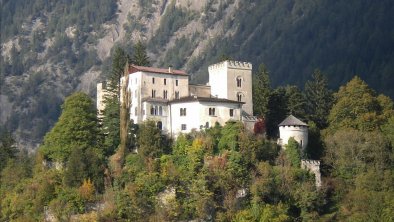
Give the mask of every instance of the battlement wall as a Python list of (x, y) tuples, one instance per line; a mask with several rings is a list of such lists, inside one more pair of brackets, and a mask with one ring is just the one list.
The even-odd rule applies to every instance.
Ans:
[(320, 165), (320, 161), (316, 160), (301, 160), (301, 168), (309, 171), (315, 175), (315, 180), (316, 186), (317, 188), (321, 187), (321, 180)]
[(233, 69), (241, 69), (252, 70), (252, 64), (248, 62), (236, 61), (226, 60), (226, 61), (219, 63), (211, 65), (208, 68), (209, 71), (212, 71), (217, 69), (221, 69), (225, 67)]

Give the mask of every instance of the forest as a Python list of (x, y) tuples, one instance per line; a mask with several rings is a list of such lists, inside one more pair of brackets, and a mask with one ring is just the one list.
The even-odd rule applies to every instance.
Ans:
[[(253, 96), (255, 115), (264, 117), (265, 123), (260, 130), (248, 132), (241, 122), (227, 122), (224, 126), (216, 125), (208, 129), (180, 135), (175, 140), (162, 134), (154, 122), (149, 120), (139, 125), (132, 124), (127, 117), (127, 107), (119, 102), (120, 97), (118, 85), (125, 64), (150, 65), (150, 60), (142, 43), (137, 43), (131, 56), (120, 48), (115, 48), (109, 79), (113, 93), (107, 96), (103, 119), (98, 119), (94, 100), (84, 93), (76, 92), (67, 97), (61, 107), (61, 114), (54, 126), (46, 135), (37, 152), (33, 155), (18, 150), (11, 134), (5, 130), (0, 133), (0, 221), (42, 221), (50, 216), (60, 221), (268, 221), (394, 221), (393, 162), (394, 130), (394, 104), (391, 98), (375, 92), (360, 77), (355, 76), (335, 92), (329, 89), (327, 76), (319, 70), (314, 71), (311, 78), (306, 81), (303, 90), (294, 85), (271, 87), (269, 70), (262, 64), (254, 75)], [(309, 143), (305, 151), (301, 151), (297, 142), (291, 138), (285, 150), (277, 145), (278, 125), (290, 113), (309, 124)], [(322, 187), (316, 188), (313, 174), (300, 168), (300, 161), (306, 158), (321, 161)]]
[[(192, 82), (205, 84), (207, 80), (207, 67), (215, 62), (224, 54), (236, 60), (251, 62), (256, 67), (263, 62), (269, 70), (272, 88), (289, 84), (297, 86), (301, 89), (317, 67), (327, 75), (329, 89), (336, 90), (357, 75), (379, 94), (383, 93), (393, 99), (394, 67), (393, 45), (394, 41), (394, 4), (392, 0), (340, 0), (335, 2), (328, 0), (201, 0), (201, 7), (196, 9), (180, 4), (188, 1), (136, 0), (1, 0), (0, 37), (1, 50), (0, 63), (0, 128), (7, 128), (24, 148), (33, 151), (42, 143), (46, 132), (52, 128), (61, 114), (60, 107), (66, 97), (76, 90), (82, 90), (94, 98), (95, 84), (109, 76), (114, 46), (119, 45), (131, 54), (133, 45), (140, 40), (146, 43), (152, 66), (167, 67), (171, 65), (175, 68), (184, 70), (190, 74)], [(111, 41), (101, 44), (106, 37), (111, 37)], [(119, 23), (123, 12), (126, 22)], [(102, 52), (103, 47), (108, 49), (107, 54)]]

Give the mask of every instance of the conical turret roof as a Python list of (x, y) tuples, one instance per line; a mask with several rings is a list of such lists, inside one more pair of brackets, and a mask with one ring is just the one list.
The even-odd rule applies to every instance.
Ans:
[(278, 126), (308, 126), (308, 125), (292, 115), (289, 115), (286, 119), (281, 122)]

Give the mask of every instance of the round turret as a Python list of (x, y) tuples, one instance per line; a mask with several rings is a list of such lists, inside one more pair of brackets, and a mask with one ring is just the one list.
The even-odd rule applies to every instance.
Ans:
[(285, 146), (283, 145), (287, 145), (289, 139), (292, 137), (298, 142), (303, 150), (305, 149), (308, 143), (308, 125), (295, 117), (292, 115), (290, 115), (283, 121), (279, 124), (280, 143), (284, 148)]

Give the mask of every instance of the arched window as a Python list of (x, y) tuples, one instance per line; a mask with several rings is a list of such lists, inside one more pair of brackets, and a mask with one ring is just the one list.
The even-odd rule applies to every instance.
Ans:
[(243, 99), (242, 93), (237, 93), (237, 100), (238, 102), (242, 102), (242, 97)]
[(237, 87), (242, 87), (242, 79), (239, 75), (236, 79), (237, 85)]
[(158, 115), (158, 106), (155, 106), (154, 115)]
[(159, 106), (159, 115), (162, 116), (163, 114), (163, 110), (162, 106)]
[(154, 115), (154, 113), (155, 111), (153, 106), (152, 105), (150, 114), (153, 115)]
[(208, 129), (209, 127), (209, 122), (206, 122), (205, 124), (205, 128)]
[(162, 130), (162, 123), (163, 122), (159, 121), (157, 123), (157, 128), (161, 130)]

